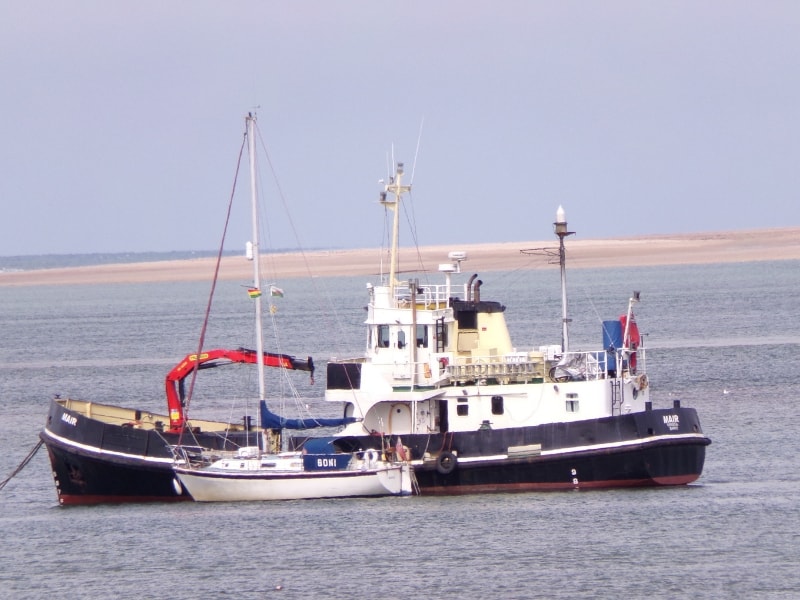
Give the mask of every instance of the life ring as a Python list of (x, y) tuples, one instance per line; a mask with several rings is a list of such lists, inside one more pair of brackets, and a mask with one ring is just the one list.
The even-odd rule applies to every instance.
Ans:
[(453, 472), (457, 464), (457, 458), (455, 454), (448, 451), (446, 451), (439, 454), (436, 460), (436, 468), (438, 472), (444, 475), (447, 475)]
[(364, 457), (368, 467), (373, 468), (376, 466), (379, 458), (378, 452), (374, 449), (369, 449), (364, 453)]

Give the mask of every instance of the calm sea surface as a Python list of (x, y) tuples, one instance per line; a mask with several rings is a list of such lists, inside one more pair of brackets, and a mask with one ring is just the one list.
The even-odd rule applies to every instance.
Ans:
[[(59, 508), (44, 449), (0, 493), (0, 598), (381, 598), (800, 598), (800, 501), (798, 381), (800, 377), (800, 262), (786, 262), (569, 271), (572, 349), (600, 346), (600, 321), (621, 315), (634, 288), (642, 292), (636, 315), (649, 349), (648, 366), (656, 406), (669, 406), (675, 398), (698, 409), (705, 432), (712, 438), (703, 475), (695, 486), (661, 489), (312, 501), (259, 504), (171, 504)], [(0, 480), (8, 476), (35, 445), (52, 395), (59, 394), (158, 411), (165, 409), (164, 376), (174, 363), (196, 349), (210, 285), (191, 283), (0, 288)], [(338, 408), (322, 404), (325, 358), (360, 355), (365, 338), (366, 277), (280, 281), (286, 297), (276, 299), (275, 321), (267, 324), (268, 349), (317, 359), (320, 380), (312, 385), (305, 373), (269, 374), (274, 403), (290, 417), (307, 408), (316, 414), (338, 414)], [(481, 273), (483, 298), (504, 301), (513, 341), (520, 350), (561, 342), (558, 272), (543, 270)], [(240, 418), (252, 403), (255, 371), (238, 366), (203, 373), (190, 408), (194, 417)], [(243, 283), (224, 283), (219, 286), (204, 347), (253, 346), (251, 306)]]

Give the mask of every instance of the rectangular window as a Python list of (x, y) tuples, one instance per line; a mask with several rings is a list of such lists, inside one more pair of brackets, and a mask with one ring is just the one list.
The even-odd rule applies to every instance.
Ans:
[(493, 396), (491, 400), (491, 409), (493, 415), (500, 415), (504, 414), (504, 400), (502, 396)]
[(428, 337), (428, 327), (425, 325), (416, 325), (416, 341), (417, 347), (422, 348), (426, 348), (429, 346)]
[(468, 416), (468, 404), (458, 404), (456, 408), (457, 408), (457, 415), (460, 416)]
[(388, 348), (390, 343), (389, 326), (387, 325), (378, 325), (378, 347), (383, 348)]

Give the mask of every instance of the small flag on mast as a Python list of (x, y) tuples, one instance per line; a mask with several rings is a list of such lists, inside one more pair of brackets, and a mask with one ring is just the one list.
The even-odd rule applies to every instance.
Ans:
[(280, 288), (277, 287), (273, 285), (274, 286), (270, 286), (270, 292), (271, 296), (278, 297), (283, 297), (284, 295), (284, 291)]
[(254, 299), (260, 297), (262, 294), (260, 289), (258, 288), (248, 288), (248, 293), (250, 297), (250, 298)]

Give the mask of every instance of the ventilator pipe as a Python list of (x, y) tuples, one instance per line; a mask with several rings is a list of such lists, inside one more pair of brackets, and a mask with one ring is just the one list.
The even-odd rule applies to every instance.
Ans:
[(483, 282), (480, 279), (475, 282), (474, 287), (474, 298), (475, 302), (480, 302), (480, 288)]
[(471, 301), (472, 299), (472, 285), (474, 280), (478, 277), (478, 273), (474, 273), (470, 278), (467, 283), (466, 290), (466, 301)]

